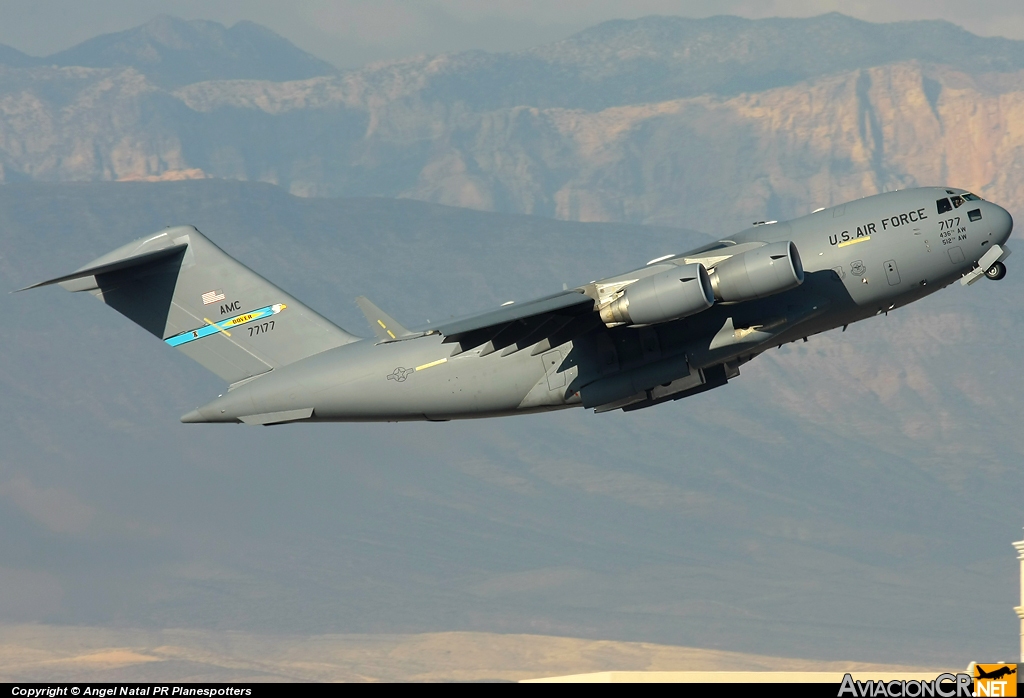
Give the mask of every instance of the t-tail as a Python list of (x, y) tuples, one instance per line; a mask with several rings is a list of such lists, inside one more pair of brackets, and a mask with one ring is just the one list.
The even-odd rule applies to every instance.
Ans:
[(72, 273), (26, 287), (30, 289), (55, 283), (72, 292), (87, 291), (173, 347), (178, 349), (232, 385), (304, 358), (358, 340), (225, 253), (192, 226), (180, 226), (134, 241), (98, 258)]

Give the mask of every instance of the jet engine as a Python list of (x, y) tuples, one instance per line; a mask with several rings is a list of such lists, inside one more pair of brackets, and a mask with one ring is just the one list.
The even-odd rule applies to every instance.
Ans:
[(804, 274), (801, 259), (793, 241), (782, 241), (769, 244), (729, 258), (719, 263), (709, 275), (716, 300), (730, 302), (751, 300), (772, 295), (794, 288), (803, 282)]
[(609, 327), (621, 324), (640, 325), (660, 323), (695, 314), (712, 306), (715, 299), (708, 273), (702, 264), (696, 263), (680, 266), (639, 280), (627, 287), (621, 296), (600, 309), (600, 317)]

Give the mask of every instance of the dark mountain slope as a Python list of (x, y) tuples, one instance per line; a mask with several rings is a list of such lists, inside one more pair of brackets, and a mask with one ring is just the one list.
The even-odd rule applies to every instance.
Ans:
[(0, 66), (5, 66), (15, 68), (21, 68), (28, 67), (40, 64), (44, 60), (39, 58), (27, 55), (18, 50), (6, 45), (0, 44)]
[(147, 23), (129, 30), (99, 36), (46, 58), (46, 62), (58, 65), (105, 68), (120, 67), (134, 67), (159, 85), (170, 87), (210, 80), (253, 79), (276, 81), (298, 80), (337, 72), (331, 65), (303, 51), (290, 42), (263, 26), (247, 21), (240, 22), (229, 28), (215, 22), (198, 20), (187, 21), (168, 16), (160, 16)]

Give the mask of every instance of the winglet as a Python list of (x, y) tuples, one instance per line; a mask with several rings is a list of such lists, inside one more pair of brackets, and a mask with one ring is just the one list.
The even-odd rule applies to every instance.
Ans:
[(384, 312), (364, 296), (356, 297), (356, 303), (364, 315), (375, 334), (380, 340), (387, 341), (395, 340), (413, 334)]

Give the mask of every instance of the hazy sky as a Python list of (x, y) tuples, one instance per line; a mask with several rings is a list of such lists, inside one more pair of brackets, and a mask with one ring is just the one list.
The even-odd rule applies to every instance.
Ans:
[(1024, 39), (1024, 4), (1017, 0), (976, 0), (968, 5), (960, 0), (906, 0), (897, 4), (887, 0), (634, 0), (629, 4), (610, 0), (563, 0), (557, 3), (523, 0), (297, 0), (111, 0), (85, 3), (75, 0), (0, 0), (0, 42), (34, 55), (43, 55), (66, 48), (98, 34), (126, 29), (164, 13), (188, 19), (212, 19), (229, 25), (245, 18), (266, 25), (311, 52), (341, 67), (357, 66), (370, 61), (395, 58), (418, 53), (437, 53), (469, 49), (517, 50), (561, 38), (580, 29), (609, 19), (661, 14), (695, 16), (730, 13), (753, 18), (772, 16), (806, 16), (836, 11), (874, 22), (910, 19), (939, 18), (955, 22), (976, 33)]

